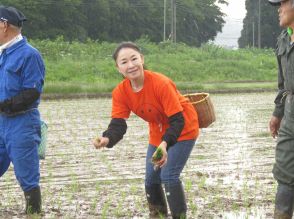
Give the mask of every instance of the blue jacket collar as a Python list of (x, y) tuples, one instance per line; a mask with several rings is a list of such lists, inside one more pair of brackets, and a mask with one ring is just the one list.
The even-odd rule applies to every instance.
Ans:
[(23, 39), (16, 43), (10, 47), (6, 49), (6, 54), (12, 53), (13, 51), (27, 43), (27, 40), (24, 36)]

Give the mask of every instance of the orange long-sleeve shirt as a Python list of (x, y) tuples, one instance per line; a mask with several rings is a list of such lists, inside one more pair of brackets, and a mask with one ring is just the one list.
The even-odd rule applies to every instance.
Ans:
[(157, 146), (162, 142), (162, 137), (169, 126), (168, 119), (171, 116), (179, 112), (182, 112), (185, 120), (185, 125), (177, 141), (195, 139), (198, 137), (199, 131), (198, 119), (197, 114), (192, 105), (185, 97), (180, 94), (175, 85), (169, 78), (161, 74), (147, 70), (144, 70), (144, 84), (142, 89), (138, 92), (133, 92), (129, 79), (125, 79), (112, 91), (112, 118), (128, 118), (131, 112), (134, 113), (149, 123), (149, 143), (153, 145)]

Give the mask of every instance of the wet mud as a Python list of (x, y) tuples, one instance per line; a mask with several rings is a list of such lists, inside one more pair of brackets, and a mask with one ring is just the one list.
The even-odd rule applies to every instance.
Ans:
[[(148, 141), (148, 127), (146, 123), (133, 115), (128, 120), (128, 130), (122, 141), (112, 149), (95, 150), (91, 142), (94, 137), (99, 136), (107, 127), (110, 120), (111, 104), (111, 98), (97, 98), (95, 99), (56, 100), (44, 100), (40, 106), (42, 118), (49, 126), (46, 159), (41, 161), (41, 185), (43, 200), (43, 218), (149, 218), (144, 189), (145, 157)], [(251, 93), (249, 94), (213, 94), (211, 98), (215, 106), (217, 121), (208, 128), (203, 129), (184, 170), (181, 177), (185, 188), (188, 207), (188, 218), (273, 218), (273, 207), (276, 185), (271, 172), (274, 159), (275, 142), (268, 133), (268, 124), (273, 108), (274, 93)], [(22, 192), (15, 178), (12, 164), (9, 169), (0, 180), (0, 218), (25, 218), (23, 213), (25, 202)]]

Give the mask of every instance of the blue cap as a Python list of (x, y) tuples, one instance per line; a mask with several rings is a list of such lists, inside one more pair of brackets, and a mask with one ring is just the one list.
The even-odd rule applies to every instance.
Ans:
[(15, 8), (14, 7), (0, 6), (0, 21), (6, 21), (8, 23), (18, 27), (22, 27), (24, 21), (26, 21), (26, 19), (23, 13), (19, 11)]

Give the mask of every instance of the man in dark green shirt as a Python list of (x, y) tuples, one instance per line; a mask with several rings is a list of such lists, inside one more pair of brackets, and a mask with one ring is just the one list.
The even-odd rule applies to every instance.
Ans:
[(293, 33), (294, 25), (294, 0), (267, 0), (273, 5), (279, 6), (278, 12), (279, 14), (279, 23), (281, 27), (288, 28), (282, 32), (278, 38), (277, 45), (276, 54), (278, 62), (278, 87), (279, 91), (275, 100), (275, 109), (269, 124), (270, 132), (274, 138), (278, 137), (277, 141), (275, 159), (275, 163), (273, 169), (274, 176), (278, 183), (277, 194), (276, 192), (274, 219), (288, 219), (292, 218), (294, 201), (294, 37)]

